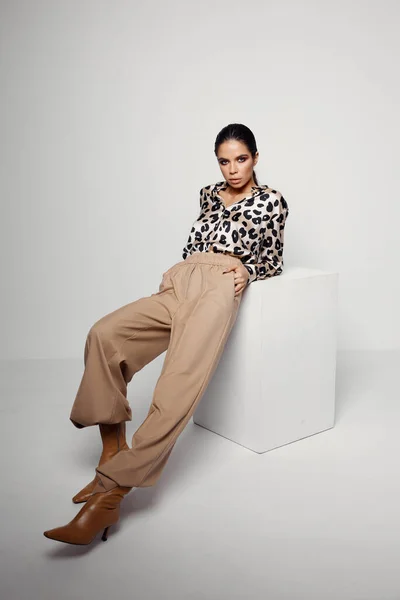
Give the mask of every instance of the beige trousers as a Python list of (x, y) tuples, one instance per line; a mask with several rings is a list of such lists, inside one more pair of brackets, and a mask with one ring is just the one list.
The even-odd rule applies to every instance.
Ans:
[[(127, 400), (127, 384), (138, 371), (167, 349), (161, 373), (157, 382), (147, 417), (133, 435), (131, 449), (120, 452), (96, 469), (102, 487), (108, 490), (116, 486), (143, 487), (154, 485), (160, 476), (178, 437), (190, 419), (214, 372), (237, 316), (243, 293), (235, 296), (234, 272), (223, 273), (226, 267), (241, 265), (241, 260), (228, 254), (196, 252), (172, 267), (164, 275), (158, 292), (141, 298), (118, 309), (103, 317), (92, 326), (87, 336), (84, 354), (85, 370), (70, 415), (70, 420), (78, 428), (104, 423), (108, 424), (132, 420), (131, 409)], [(104, 491), (101, 486), (93, 492)]]

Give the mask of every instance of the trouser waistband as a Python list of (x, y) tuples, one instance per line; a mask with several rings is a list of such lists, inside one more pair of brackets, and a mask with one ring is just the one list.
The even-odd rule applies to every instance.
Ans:
[(237, 257), (232, 256), (232, 255), (219, 252), (218, 253), (210, 252), (204, 252), (198, 251), (188, 256), (182, 263), (199, 263), (219, 265), (225, 266), (232, 265), (238, 265), (242, 264), (241, 260)]

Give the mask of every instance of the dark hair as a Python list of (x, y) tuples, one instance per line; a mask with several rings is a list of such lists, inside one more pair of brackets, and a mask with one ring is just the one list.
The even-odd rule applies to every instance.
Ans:
[[(232, 139), (245, 143), (254, 160), (255, 153), (257, 152), (257, 147), (255, 137), (251, 130), (245, 125), (236, 123), (232, 123), (224, 127), (218, 134), (215, 141), (214, 151), (216, 156), (220, 145), (224, 142)], [(259, 185), (254, 169), (253, 170), (253, 177), (256, 185)]]

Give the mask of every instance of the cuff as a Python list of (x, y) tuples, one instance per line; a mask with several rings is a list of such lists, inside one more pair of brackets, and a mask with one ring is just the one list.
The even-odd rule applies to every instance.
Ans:
[(257, 278), (256, 269), (254, 265), (246, 264), (244, 264), (249, 273), (249, 278), (247, 284), (248, 285), (253, 282)]
[(104, 492), (114, 488), (118, 486), (118, 484), (113, 480), (106, 476), (101, 473), (98, 472), (96, 467), (97, 480), (96, 484), (91, 494), (95, 494), (99, 492)]

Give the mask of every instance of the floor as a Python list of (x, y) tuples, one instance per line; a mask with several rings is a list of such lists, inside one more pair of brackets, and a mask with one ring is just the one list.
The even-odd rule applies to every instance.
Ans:
[[(145, 600), (400, 600), (400, 486), (398, 478), (400, 450), (400, 399), (397, 379), (400, 367), (400, 352), (339, 352), (337, 366), (337, 402), (335, 428), (260, 455), (190, 422), (180, 437), (157, 485), (136, 490), (123, 499), (119, 524), (110, 529), (108, 542), (102, 542), (99, 535), (90, 546), (74, 546), (45, 539), (42, 531), (67, 523), (80, 509), (70, 501), (73, 494), (91, 479), (101, 450), (98, 428), (76, 429), (67, 418), (83, 369), (82, 360), (1, 361), (1, 488), (0, 599), (5, 600), (130, 599)], [(163, 357), (159, 357), (134, 377), (127, 390), (134, 420), (128, 424), (128, 441), (146, 415)]]

